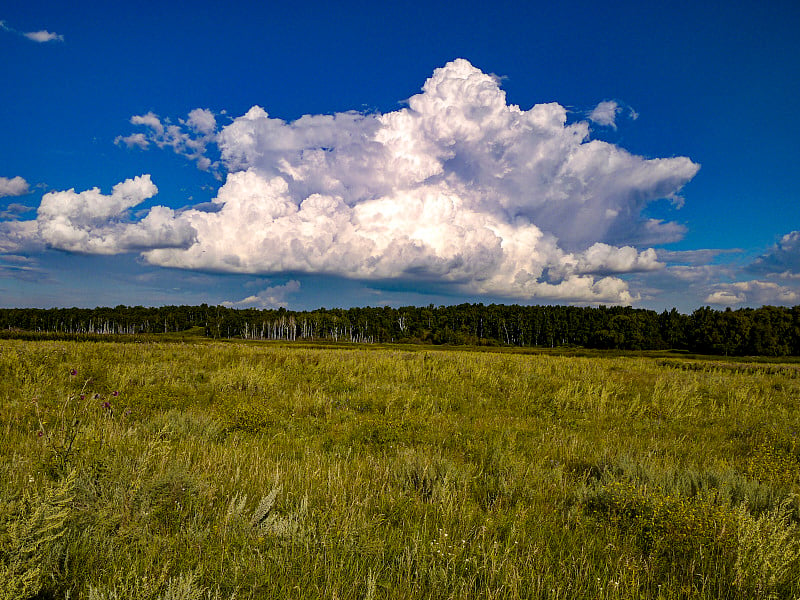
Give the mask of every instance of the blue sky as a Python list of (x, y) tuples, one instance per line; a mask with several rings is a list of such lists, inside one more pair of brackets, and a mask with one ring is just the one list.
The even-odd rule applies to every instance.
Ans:
[(797, 187), (800, 89), (800, 6), (796, 2), (620, 3), (330, 3), (61, 3), (32, 1), (4, 6), (0, 22), (0, 307), (195, 304), (295, 308), (473, 302), (623, 304), (656, 309), (800, 304), (800, 214)]

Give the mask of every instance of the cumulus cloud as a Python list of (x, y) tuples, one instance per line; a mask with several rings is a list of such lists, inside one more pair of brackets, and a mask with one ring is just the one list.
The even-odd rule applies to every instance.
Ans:
[(714, 285), (714, 290), (705, 298), (705, 302), (709, 304), (732, 306), (740, 304), (757, 305), (790, 305), (797, 304), (800, 299), (800, 294), (796, 290), (767, 281), (752, 280), (740, 282), (720, 284)]
[(4, 197), (26, 195), (29, 191), (29, 185), (26, 180), (19, 176), (17, 176), (12, 178), (0, 177), (0, 198)]
[(656, 251), (651, 248), (639, 253), (634, 247), (628, 246), (620, 248), (601, 243), (596, 243), (579, 256), (577, 267), (577, 271), (583, 273), (623, 273), (652, 271), (662, 269), (666, 265), (658, 261)]
[(296, 280), (290, 280), (286, 284), (268, 287), (254, 295), (249, 296), (239, 301), (226, 301), (221, 304), (225, 306), (239, 308), (258, 308), (262, 309), (288, 307), (287, 297), (292, 294), (300, 290), (301, 284)]
[(173, 124), (166, 120), (162, 121), (155, 113), (149, 112), (143, 115), (134, 115), (130, 120), (131, 124), (143, 126), (148, 129), (147, 133), (136, 133), (126, 136), (117, 136), (114, 141), (118, 145), (125, 145), (130, 148), (135, 146), (146, 150), (151, 142), (160, 148), (170, 147), (176, 153), (196, 162), (199, 169), (212, 172), (215, 176), (219, 177), (219, 162), (211, 160), (206, 154), (208, 146), (216, 140), (217, 129), (216, 118), (211, 110), (198, 108), (190, 111), (187, 119), (180, 119), (178, 125)]
[(146, 136), (142, 133), (136, 133), (128, 136), (118, 136), (114, 139), (116, 144), (124, 144), (131, 148), (135, 146), (141, 149), (147, 149), (149, 146), (149, 142)]
[(765, 274), (773, 274), (791, 279), (800, 276), (800, 231), (793, 231), (781, 237), (779, 242), (758, 258), (750, 265), (749, 270), (753, 272)]
[(93, 254), (113, 254), (160, 247), (187, 247), (195, 241), (195, 235), (191, 225), (171, 209), (163, 206), (152, 206), (143, 219), (134, 222), (128, 210), (157, 194), (157, 188), (147, 174), (114, 185), (111, 195), (103, 195), (97, 187), (80, 193), (73, 190), (50, 192), (43, 196), (35, 220), (0, 223), (0, 252), (11, 252), (46, 247), (73, 252)]
[[(679, 239), (685, 230), (675, 223), (643, 218), (642, 211), (653, 200), (675, 197), (700, 167), (687, 158), (644, 159), (612, 144), (591, 139), (588, 121), (567, 124), (567, 109), (556, 103), (535, 105), (527, 110), (508, 104), (499, 80), (460, 58), (436, 70), (403, 109), (383, 114), (343, 113), (305, 116), (290, 123), (271, 116), (257, 105), (219, 131), (213, 112), (197, 108), (176, 126), (152, 113), (133, 117), (130, 123), (148, 128), (145, 134), (116, 139), (122, 145), (168, 147), (214, 169), (205, 153), (208, 145), (215, 142), (228, 175), (214, 202), (218, 211), (191, 209), (171, 214), (156, 206), (140, 223), (124, 223), (111, 208), (102, 216), (87, 208), (91, 198), (64, 197), (52, 218), (49, 206), (57, 197), (43, 201), (41, 234), (51, 246), (87, 252), (136, 247), (122, 234), (153, 219), (174, 238), (155, 236), (151, 226), (138, 239), (146, 262), (167, 267), (256, 274), (289, 272), (324, 273), (365, 280), (398, 279), (444, 283), (464, 292), (528, 300), (537, 298), (567, 301), (631, 303), (635, 298), (620, 274), (655, 270), (664, 267), (649, 245)], [(131, 204), (111, 201), (124, 213)]]
[(606, 142), (590, 140), (587, 122), (567, 124), (567, 110), (556, 103), (537, 105), (526, 111), (507, 103), (497, 78), (483, 73), (464, 60), (456, 60), (437, 70), (404, 109), (384, 114), (339, 113), (332, 115), (307, 115), (291, 123), (272, 117), (258, 105), (220, 131), (216, 139), (229, 174), (215, 201), (222, 206), (217, 213), (184, 212), (198, 233), (197, 244), (185, 250), (158, 249), (144, 255), (151, 263), (165, 266), (251, 273), (291, 271), (331, 273), (361, 279), (411, 278), (450, 282), (466, 291), (522, 298), (539, 297), (582, 301), (631, 302), (626, 282), (611, 275), (662, 268), (653, 249), (637, 250), (639, 246), (678, 239), (684, 230), (674, 223), (643, 219), (640, 212), (651, 201), (676, 194), (699, 168), (687, 158), (645, 160)]

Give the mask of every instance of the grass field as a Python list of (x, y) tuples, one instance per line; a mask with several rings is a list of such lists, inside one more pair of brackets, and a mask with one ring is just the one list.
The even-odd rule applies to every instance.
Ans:
[(359, 347), (323, 348), (213, 342), (124, 343), (2, 340), (0, 344), (0, 599), (64, 599), (394, 598), (800, 598), (800, 412), (800, 370), (794, 365), (615, 356), (569, 356)]

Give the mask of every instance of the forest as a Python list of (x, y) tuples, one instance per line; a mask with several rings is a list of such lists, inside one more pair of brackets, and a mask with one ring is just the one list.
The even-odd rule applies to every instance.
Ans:
[(128, 307), (35, 309), (31, 308), (0, 309), (0, 335), (5, 338), (48, 334), (52, 337), (126, 335), (184, 332), (194, 328), (210, 338), (373, 343), (400, 343), (529, 347), (575, 347), (596, 349), (653, 350), (671, 349), (705, 354), (739, 356), (800, 356), (800, 305), (791, 308), (770, 306), (719, 311), (704, 306), (687, 315), (674, 310), (660, 312), (628, 307), (539, 306), (463, 304), (453, 306), (340, 308), (297, 311), (284, 309), (237, 309), (203, 304), (199, 306)]

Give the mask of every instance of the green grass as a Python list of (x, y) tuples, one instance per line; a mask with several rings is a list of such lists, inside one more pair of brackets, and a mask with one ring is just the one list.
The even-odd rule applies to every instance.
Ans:
[(648, 356), (570, 356), (395, 347), (317, 347), (204, 341), (127, 343), (4, 340), (0, 350), (0, 598), (172, 599), (183, 598), (797, 598), (800, 594), (800, 537), (798, 531), (800, 480), (800, 379), (794, 366)]

